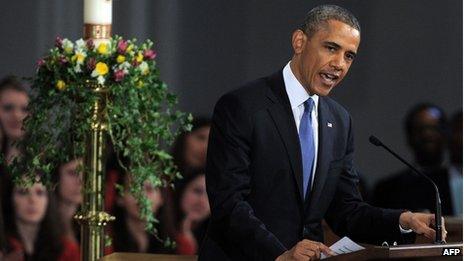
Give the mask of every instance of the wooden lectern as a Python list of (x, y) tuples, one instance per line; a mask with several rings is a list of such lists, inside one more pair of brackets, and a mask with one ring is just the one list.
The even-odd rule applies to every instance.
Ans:
[[(333, 257), (326, 259), (332, 261), (343, 260), (354, 260), (358, 261), (367, 260), (380, 260), (404, 258), (401, 260), (428, 260), (432, 261), (439, 260), (462, 260), (462, 255), (453, 257), (447, 256), (442, 256), (442, 249), (445, 247), (454, 248), (452, 247), (460, 248), (462, 254), (463, 228), (463, 217), (445, 217), (446, 230), (448, 231), (447, 242), (453, 242), (442, 245), (428, 244), (430, 240), (418, 234), (414, 245), (402, 245), (394, 247), (376, 247), (370, 246), (363, 250), (348, 254)], [(341, 238), (335, 235), (324, 220), (323, 225), (325, 241), (326, 246), (330, 246)]]
[[(427, 260), (431, 261), (448, 260), (462, 260), (462, 256), (442, 256), (443, 248), (458, 248), (462, 251), (463, 247), (462, 240), (462, 217), (455, 218), (451, 217), (446, 217), (445, 222), (448, 233), (447, 242), (462, 242), (460, 243), (451, 243), (442, 245), (428, 244), (422, 244), (431, 240), (418, 235), (416, 239), (416, 244), (412, 245), (404, 245), (389, 247), (379, 247), (369, 246), (363, 250), (351, 253), (328, 258), (327, 261), (345, 261), (382, 260), (390, 259), (413, 260)], [(99, 259), (103, 261), (174, 261), (193, 261), (197, 260), (197, 256), (168, 255), (152, 254), (128, 253), (114, 253)], [(329, 246), (341, 239), (333, 233), (324, 221), (323, 225), (325, 236), (325, 244)]]
[[(427, 260), (431, 261), (450, 260), (462, 260), (462, 251), (463, 247), (462, 243), (454, 243), (441, 245), (431, 244), (423, 244), (405, 245), (389, 247), (371, 247), (351, 253), (336, 256), (324, 259), (328, 261), (362, 261), (395, 259), (408, 260)], [(99, 259), (102, 261), (193, 261), (197, 260), (197, 256), (168, 255), (154, 254), (126, 253), (114, 253)], [(457, 256), (443, 256), (443, 248), (459, 248), (461, 255)]]
[[(463, 243), (451, 243), (449, 244), (444, 244), (440, 245), (436, 244), (422, 244), (404, 245), (388, 247), (370, 247), (363, 250), (336, 256), (324, 259), (328, 261), (354, 261), (377, 260), (399, 259), (402, 260), (427, 260), (431, 261), (448, 260), (462, 260), (462, 255)], [(443, 256), (443, 248), (460, 248), (460, 256)]]

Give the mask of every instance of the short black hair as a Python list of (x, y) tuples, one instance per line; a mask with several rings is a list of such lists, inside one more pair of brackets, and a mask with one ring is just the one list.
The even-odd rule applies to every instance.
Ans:
[(440, 130), (445, 131), (446, 131), (447, 119), (443, 109), (434, 104), (430, 103), (419, 103), (410, 109), (407, 114), (404, 121), (404, 126), (408, 139), (413, 133), (413, 131), (415, 127), (415, 120), (418, 114), (424, 111), (429, 110), (433, 110), (433, 111), (439, 119), (439, 124)]
[(303, 22), (298, 29), (299, 29), (306, 33), (310, 37), (318, 30), (319, 30), (322, 23), (325, 23), (329, 20), (334, 20), (342, 22), (361, 32), (360, 24), (355, 16), (351, 12), (346, 9), (336, 5), (319, 5), (308, 12)]

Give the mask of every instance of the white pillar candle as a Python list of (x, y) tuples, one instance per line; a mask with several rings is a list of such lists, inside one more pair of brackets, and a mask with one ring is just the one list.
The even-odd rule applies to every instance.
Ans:
[(112, 0), (84, 0), (84, 24), (97, 24), (108, 25), (112, 24)]

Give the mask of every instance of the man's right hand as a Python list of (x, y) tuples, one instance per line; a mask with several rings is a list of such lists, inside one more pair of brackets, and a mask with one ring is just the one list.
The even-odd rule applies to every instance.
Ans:
[(283, 253), (283, 254), (276, 258), (276, 261), (294, 261), (292, 260), (299, 261), (316, 260), (320, 259), (320, 254), (321, 252), (328, 256), (332, 256), (336, 254), (322, 243), (305, 239), (296, 244), (293, 248)]

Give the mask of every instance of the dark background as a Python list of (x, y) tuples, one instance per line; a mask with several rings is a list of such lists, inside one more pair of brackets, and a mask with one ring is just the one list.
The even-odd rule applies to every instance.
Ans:
[[(320, 3), (336, 3), (352, 11), (360, 21), (362, 29), (362, 39), (357, 58), (347, 77), (341, 85), (337, 86), (331, 95), (351, 112), (355, 124), (356, 158), (357, 164), (369, 185), (403, 167), (395, 159), (368, 143), (369, 134), (375, 134), (410, 159), (410, 154), (405, 142), (402, 120), (409, 107), (419, 102), (428, 101), (443, 107), (449, 115), (462, 108), (463, 75), (462, 60), (462, 0), (426, 0), (300, 1), (268, 0), (264, 1), (174, 0), (114, 0), (113, 32), (127, 38), (152, 39), (158, 52), (158, 60), (163, 79), (179, 97), (181, 109), (192, 112), (196, 115), (210, 116), (215, 102), (220, 95), (249, 80), (270, 74), (284, 66), (291, 57), (290, 39), (292, 31), (302, 20), (306, 12)], [(24, 0), (8, 1), (2, 0), (0, 11), (0, 76), (11, 74), (30, 76), (34, 73), (36, 61), (52, 46), (57, 35), (75, 40), (82, 36), (82, 1), (72, 0)]]

